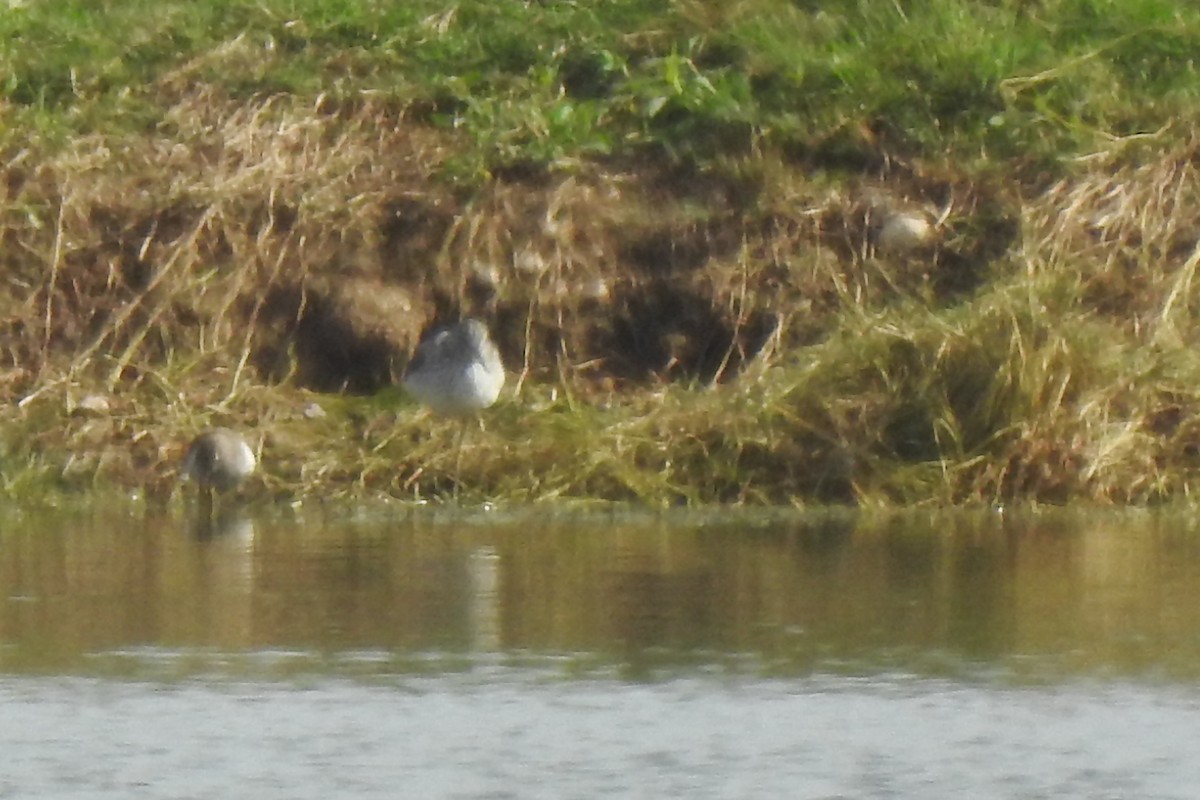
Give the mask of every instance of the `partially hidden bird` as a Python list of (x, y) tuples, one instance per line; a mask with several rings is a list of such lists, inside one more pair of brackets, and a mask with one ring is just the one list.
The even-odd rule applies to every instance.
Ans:
[(403, 380), (404, 387), (419, 401), (437, 413), (452, 416), (464, 416), (491, 406), (497, 399), (505, 379), (504, 368), (497, 348), (484, 324), (477, 319), (470, 318), (436, 330), (419, 344)]

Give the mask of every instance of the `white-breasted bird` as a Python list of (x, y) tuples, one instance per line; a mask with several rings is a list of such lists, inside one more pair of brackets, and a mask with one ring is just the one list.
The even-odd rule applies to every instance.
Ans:
[(454, 416), (468, 415), (494, 404), (504, 383), (505, 373), (499, 353), (485, 325), (477, 319), (469, 319), (435, 330), (420, 343), (403, 379), (403, 385), (416, 399), (437, 413)]
[(403, 381), (403, 385), (415, 398), (438, 414), (460, 417), (461, 421), (455, 450), (454, 495), (458, 493), (463, 444), (469, 415), (495, 404), (505, 380), (504, 368), (497, 348), (484, 324), (478, 320), (469, 318), (435, 330), (419, 344)]

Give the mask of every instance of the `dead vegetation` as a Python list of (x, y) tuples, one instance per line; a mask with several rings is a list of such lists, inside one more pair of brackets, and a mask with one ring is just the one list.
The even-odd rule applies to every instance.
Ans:
[[(824, 176), (781, 158), (697, 168), (641, 162), (580, 164), (570, 172), (500, 178), (467, 192), (435, 177), (456, 146), (452, 134), (416, 123), (385, 103), (303, 104), (278, 97), (236, 104), (209, 90), (181, 96), (164, 124), (141, 135), (88, 136), (58, 151), (31, 144), (3, 155), (0, 318), (5, 342), (0, 388), (9, 403), (3, 477), (12, 494), (43, 477), (56, 485), (135, 484), (166, 495), (179, 442), (207, 422), (228, 421), (258, 431), (270, 492), (284, 496), (424, 496), (450, 489), (450, 428), (398, 414), (394, 384), (422, 330), (436, 320), (476, 314), (490, 321), (513, 376), (514, 393), (476, 438), (461, 481), (483, 495), (522, 500), (587, 497), (675, 502), (941, 502), (1080, 499), (1147, 502), (1189, 495), (1200, 456), (1196, 358), (1196, 145), (1145, 158), (1093, 163), (1033, 196), (1002, 179), (977, 180), (909, 163), (854, 177)], [(898, 210), (926, 216), (934, 234), (908, 252), (876, 247), (882, 220)], [(79, 410), (92, 394), (110, 399), (108, 412)]]

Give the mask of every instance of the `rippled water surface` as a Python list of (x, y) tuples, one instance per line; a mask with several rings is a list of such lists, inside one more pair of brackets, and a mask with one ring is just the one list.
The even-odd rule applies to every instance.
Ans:
[(0, 509), (0, 797), (568, 798), (621, 797), (752, 798), (1195, 797), (1200, 775), (1193, 734), (1200, 729), (1200, 530), (1184, 515), (1048, 515), (946, 514), (933, 517), (616, 515), (570, 516), (469, 512), (288, 517), (273, 511), (232, 515), (207, 526), (181, 516), (96, 511), (49, 514)]

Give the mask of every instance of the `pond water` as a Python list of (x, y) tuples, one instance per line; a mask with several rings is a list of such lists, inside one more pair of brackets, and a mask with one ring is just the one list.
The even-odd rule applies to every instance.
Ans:
[(954, 514), (860, 517), (850, 514), (547, 514), (539, 511), (286, 514), (276, 510), (235, 511), (207, 525), (180, 513), (112, 511), (32, 512), (7, 507), (0, 515), (0, 798), (229, 798), (582, 798), (609, 797), (764, 798), (1192, 798), (1200, 781), (1192, 736), (1200, 729), (1200, 530), (1184, 514)]

